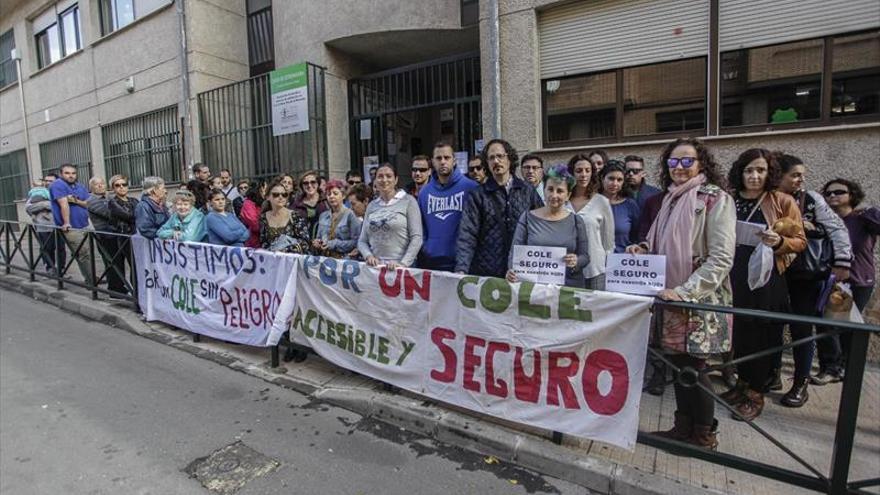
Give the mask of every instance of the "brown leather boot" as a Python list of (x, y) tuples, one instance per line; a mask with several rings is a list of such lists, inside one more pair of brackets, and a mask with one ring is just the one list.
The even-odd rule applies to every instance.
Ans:
[(734, 407), (739, 414), (740, 415), (732, 415), (733, 419), (741, 421), (748, 420), (752, 420), (758, 417), (762, 412), (764, 405), (764, 395), (760, 392), (750, 389), (746, 389), (745, 392), (746, 400)]
[(732, 406), (738, 405), (746, 400), (745, 391), (748, 387), (748, 384), (742, 380), (737, 380), (736, 384), (734, 387), (719, 395), (722, 400)]
[(674, 424), (671, 430), (651, 432), (655, 435), (666, 438), (681, 441), (688, 441), (691, 437), (693, 429), (693, 423), (692, 419), (689, 415), (676, 411), (674, 414)]
[(712, 425), (708, 425), (694, 424), (692, 434), (688, 441), (694, 445), (711, 450), (715, 450), (718, 445), (717, 435), (718, 431), (718, 421), (713, 418)]

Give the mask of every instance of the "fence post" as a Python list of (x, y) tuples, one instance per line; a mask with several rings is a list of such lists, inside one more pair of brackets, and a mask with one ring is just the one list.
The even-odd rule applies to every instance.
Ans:
[(845, 372), (838, 413), (832, 456), (830, 479), (831, 484), (829, 493), (836, 495), (842, 495), (848, 493), (848, 481), (852, 450), (857, 423), (860, 398), (869, 337), (869, 333), (864, 331), (850, 330), (852, 334), (848, 360)]
[(6, 275), (11, 273), (11, 262), (12, 262), (10, 254), (11, 253), (10, 240), (9, 238), (11, 234), (11, 224), (5, 224), (4, 233), (4, 244), (5, 248), (4, 253), (5, 271)]
[(96, 262), (95, 257), (96, 253), (95, 246), (96, 233), (86, 231), (86, 237), (89, 244), (88, 248), (90, 253), (90, 267), (89, 267), (92, 285), (91, 296), (94, 301), (98, 299), (97, 285), (98, 285), (96, 270)]
[[(35, 261), (33, 250), (33, 240), (34, 226), (28, 226), (28, 253), (29, 279), (32, 283), (36, 280), (35, 273), (36, 269), (41, 259), (40, 255)], [(42, 248), (39, 252), (42, 253)]]
[(52, 234), (54, 251), (53, 255), (55, 259), (55, 267), (57, 278), (57, 289), (62, 290), (64, 286), (63, 278), (65, 273), (64, 266), (65, 262), (62, 262), (61, 252), (65, 252), (66, 248), (63, 243), (65, 242), (63, 236), (59, 235), (59, 228), (55, 227), (52, 231)]
[(139, 303), (139, 291), (137, 275), (137, 263), (135, 257), (135, 252), (131, 235), (128, 238), (128, 251), (130, 255), (128, 258), (130, 271), (130, 281), (134, 305), (134, 310), (139, 313), (142, 313)]

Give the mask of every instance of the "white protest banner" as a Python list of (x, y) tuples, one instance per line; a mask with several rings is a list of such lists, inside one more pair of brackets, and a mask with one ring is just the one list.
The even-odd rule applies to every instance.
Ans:
[(630, 449), (635, 445), (649, 321), (650, 298), (523, 282), (510, 284), (506, 280), (411, 269), (386, 270), (347, 260), (307, 256), (297, 257), (298, 275), (289, 281), (272, 332), (279, 334), (289, 328), (296, 341), (304, 341), (320, 355), (335, 364), (425, 396), (504, 419), (606, 442)]
[(282, 300), (282, 293), (291, 278), (295, 278), (295, 256), (247, 248), (229, 247), (198, 243), (184, 243), (168, 240), (149, 240), (135, 235), (132, 240), (137, 267), (139, 305), (148, 321), (160, 321), (193, 332), (228, 341), (257, 346), (276, 345), (280, 335), (270, 336), (273, 320)]
[(273, 136), (277, 136), (305, 131), (309, 131), (308, 96), (308, 65), (305, 62), (271, 71), (269, 76), (272, 107), (272, 124)]
[(548, 284), (565, 285), (566, 267), (564, 260), (566, 249), (562, 247), (554, 247), (516, 245), (512, 247), (512, 270), (516, 273), (518, 280)]
[(621, 253), (613, 253), (608, 255), (606, 263), (606, 291), (654, 296), (665, 288), (666, 268), (666, 257), (662, 255), (637, 255)]

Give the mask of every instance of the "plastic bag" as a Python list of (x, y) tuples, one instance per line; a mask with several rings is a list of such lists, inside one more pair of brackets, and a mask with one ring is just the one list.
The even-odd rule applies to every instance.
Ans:
[(752, 291), (765, 286), (769, 281), (773, 269), (773, 265), (775, 261), (772, 249), (763, 243), (758, 245), (750, 256), (748, 270), (748, 285)]
[(823, 316), (828, 319), (860, 323), (864, 322), (860, 312), (854, 302), (851, 290), (848, 284), (837, 282), (832, 285), (823, 308)]

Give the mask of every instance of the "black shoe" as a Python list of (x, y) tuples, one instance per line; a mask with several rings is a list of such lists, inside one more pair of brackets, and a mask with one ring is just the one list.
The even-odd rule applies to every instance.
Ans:
[(780, 403), (785, 406), (795, 408), (802, 407), (809, 399), (808, 388), (809, 378), (798, 378), (800, 379), (795, 379), (790, 390), (781, 398)]
[(735, 387), (738, 379), (736, 374), (736, 370), (734, 366), (726, 366), (721, 369), (722, 380), (726, 386), (730, 389)]
[(843, 380), (843, 373), (831, 370), (823, 370), (825, 371), (820, 371), (820, 373), (810, 378), (810, 383), (814, 385), (821, 386), (828, 385), (826, 384), (839, 382)]
[(764, 393), (767, 393), (769, 391), (779, 391), (783, 389), (780, 369), (775, 369), (771, 371), (771, 374), (766, 383), (764, 389)]
[(287, 347), (283, 360), (285, 362), (291, 362), (298, 363), (302, 362), (306, 360), (309, 352), (303, 350), (297, 349), (292, 346), (289, 347)]
[(644, 385), (643, 390), (644, 391), (651, 395), (658, 396), (663, 395), (666, 384), (665, 381), (665, 367), (661, 368), (655, 368), (648, 382)]

